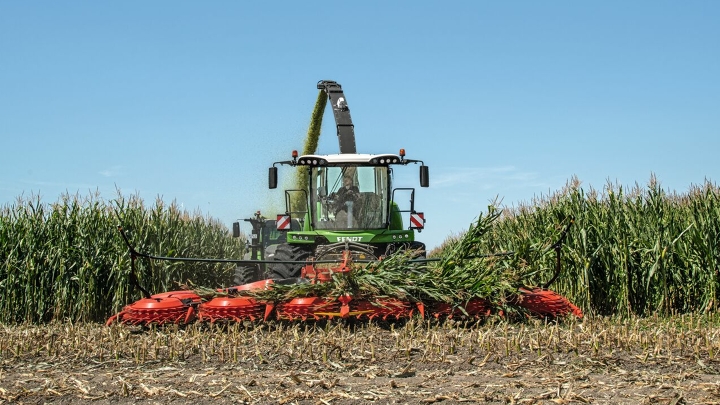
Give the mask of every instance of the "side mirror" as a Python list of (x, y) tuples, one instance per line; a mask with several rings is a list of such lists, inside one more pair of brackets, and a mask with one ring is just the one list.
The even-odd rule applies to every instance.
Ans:
[(429, 167), (427, 166), (423, 165), (421, 166), (420, 167), (420, 186), (423, 187), (429, 187)]
[(269, 189), (273, 189), (277, 188), (277, 175), (278, 177), (277, 167), (273, 166), (274, 167), (269, 168)]
[(233, 237), (238, 238), (240, 235), (240, 226), (239, 222), (235, 222), (232, 224), (233, 232)]

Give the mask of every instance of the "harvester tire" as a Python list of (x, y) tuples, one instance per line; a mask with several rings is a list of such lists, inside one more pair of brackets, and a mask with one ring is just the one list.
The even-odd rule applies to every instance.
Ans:
[(424, 243), (418, 241), (414, 241), (410, 244), (409, 248), (413, 250), (417, 250), (421, 251), (419, 258), (425, 259), (427, 257), (426, 246)]
[(256, 266), (238, 266), (235, 270), (233, 281), (236, 286), (247, 284), (254, 282), (259, 280), (258, 270)]
[(401, 251), (408, 250), (412, 250), (420, 252), (417, 258), (425, 259), (427, 257), (426, 246), (423, 242), (414, 241), (413, 242), (407, 243), (408, 242), (403, 243), (391, 244), (386, 250), (386, 254), (389, 256)]
[[(288, 261), (304, 261), (308, 259), (310, 255), (310, 251), (306, 248), (301, 246), (286, 244), (278, 244), (272, 260), (285, 262)], [(294, 264), (290, 263), (273, 263), (268, 265), (268, 277), (274, 279), (279, 280), (283, 279), (296, 278), (300, 277), (303, 264), (301, 263)]]

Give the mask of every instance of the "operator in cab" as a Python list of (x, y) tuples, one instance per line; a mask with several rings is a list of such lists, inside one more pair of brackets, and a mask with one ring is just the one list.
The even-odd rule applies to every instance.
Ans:
[(335, 199), (336, 203), (335, 208), (335, 215), (341, 211), (347, 212), (347, 202), (352, 202), (356, 201), (359, 195), (359, 191), (358, 187), (354, 185), (351, 177), (347, 176), (343, 178), (343, 187), (338, 190), (335, 194)]
[(359, 188), (355, 185), (351, 176), (346, 174), (343, 178), (343, 186), (332, 195), (335, 202), (334, 208), (335, 220), (335, 227), (338, 229), (349, 229), (354, 228), (355, 222), (353, 211), (353, 206), (360, 194), (359, 192)]

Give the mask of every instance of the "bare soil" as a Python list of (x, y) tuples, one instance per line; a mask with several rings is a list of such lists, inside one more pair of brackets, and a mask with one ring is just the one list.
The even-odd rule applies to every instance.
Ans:
[(56, 324), (41, 326), (5, 326), (0, 333), (0, 403), (27, 404), (416, 404), (420, 403), (545, 404), (720, 404), (719, 326), (700, 322), (647, 320), (622, 321), (587, 319), (583, 322), (548, 323), (535, 321), (513, 325), (503, 322), (467, 325), (451, 323), (410, 322), (405, 325), (306, 325), (302, 324), (171, 327), (139, 331), (120, 326)]

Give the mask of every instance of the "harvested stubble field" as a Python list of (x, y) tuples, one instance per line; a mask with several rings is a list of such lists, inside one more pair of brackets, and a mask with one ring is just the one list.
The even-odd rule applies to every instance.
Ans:
[(288, 323), (174, 326), (147, 330), (132, 330), (122, 326), (107, 327), (96, 324), (59, 324), (3, 327), (0, 331), (0, 403), (41, 404), (91, 403), (95, 404), (142, 403), (202, 404), (206, 403), (293, 404), (433, 403), (544, 404), (588, 403), (599, 404), (720, 404), (720, 365), (717, 354), (720, 349), (720, 323), (716, 316), (686, 317), (629, 319), (589, 317), (582, 321), (548, 322), (533, 320), (516, 324), (493, 319), (473, 324), (412, 320), (403, 325), (324, 323)]

